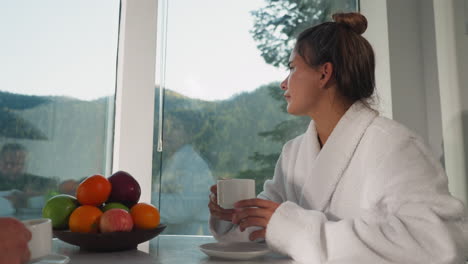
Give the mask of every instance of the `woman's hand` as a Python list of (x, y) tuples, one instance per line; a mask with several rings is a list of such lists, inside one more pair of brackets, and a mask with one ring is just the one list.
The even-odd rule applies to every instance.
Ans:
[(256, 198), (254, 199), (249, 199), (240, 201), (234, 204), (235, 208), (235, 212), (233, 217), (232, 222), (239, 225), (241, 231), (243, 231), (248, 227), (254, 226), (263, 227), (262, 229), (255, 231), (251, 233), (249, 239), (253, 241), (259, 238), (265, 238), (267, 226), (273, 214), (280, 205), (280, 204), (272, 201), (261, 199)]
[(2, 217), (0, 220), (0, 263), (16, 264), (25, 263), (29, 260), (30, 256), (30, 252), (28, 248), (28, 242), (31, 238), (31, 232), (18, 220), (14, 218), (6, 217)]
[(210, 201), (208, 207), (212, 216), (221, 220), (230, 221), (232, 221), (233, 213), (234, 215), (234, 210), (232, 209), (224, 209), (218, 205), (217, 200), (217, 185), (215, 184), (210, 187), (211, 194), (209, 195)]

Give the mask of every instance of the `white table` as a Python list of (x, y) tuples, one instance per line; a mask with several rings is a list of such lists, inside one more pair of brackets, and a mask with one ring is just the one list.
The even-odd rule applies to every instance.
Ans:
[(149, 263), (168, 264), (182, 264), (201, 263), (206, 264), (223, 263), (230, 264), (239, 262), (245, 264), (263, 263), (284, 264), (289, 264), (296, 263), (288, 257), (273, 253), (254, 259), (243, 261), (238, 261), (210, 258), (200, 251), (198, 246), (202, 244), (214, 242), (215, 240), (209, 236), (187, 236), (165, 235), (161, 235), (150, 241), (139, 245), (138, 249), (116, 252), (91, 252), (79, 250), (79, 247), (71, 245), (60, 240), (54, 238), (53, 247), (54, 253), (66, 255), (71, 259), (70, 264), (143, 264)]

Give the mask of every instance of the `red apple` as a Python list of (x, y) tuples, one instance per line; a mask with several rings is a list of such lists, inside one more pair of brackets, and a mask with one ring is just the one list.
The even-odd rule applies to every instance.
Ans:
[(133, 221), (131, 216), (128, 212), (123, 209), (110, 209), (102, 214), (99, 221), (99, 228), (102, 233), (122, 231), (127, 232), (131, 231), (133, 228)]
[(123, 171), (119, 171), (111, 175), (108, 179), (112, 186), (112, 190), (108, 202), (118, 202), (123, 204), (130, 208), (135, 204), (138, 203), (141, 193), (140, 185), (138, 183), (129, 173)]

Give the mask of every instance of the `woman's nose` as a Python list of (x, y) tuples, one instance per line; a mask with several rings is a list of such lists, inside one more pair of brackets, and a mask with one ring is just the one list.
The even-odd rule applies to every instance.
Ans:
[(280, 88), (283, 90), (287, 90), (287, 79), (289, 78), (284, 79), (281, 83), (280, 86)]

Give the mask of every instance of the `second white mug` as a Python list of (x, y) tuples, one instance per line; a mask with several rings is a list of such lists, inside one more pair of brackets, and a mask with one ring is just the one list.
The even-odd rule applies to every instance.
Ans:
[(31, 260), (35, 260), (46, 256), (51, 253), (52, 245), (52, 229), (51, 220), (46, 218), (36, 219), (22, 221), (23, 224), (28, 228), (32, 235), (32, 237), (28, 244), (29, 249), (31, 254)]
[(230, 209), (234, 208), (234, 203), (241, 200), (250, 199), (256, 198), (255, 189), (255, 180), (251, 179), (226, 179), (224, 180), (218, 180), (217, 185), (217, 201), (220, 206), (225, 209)]

